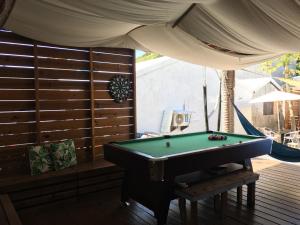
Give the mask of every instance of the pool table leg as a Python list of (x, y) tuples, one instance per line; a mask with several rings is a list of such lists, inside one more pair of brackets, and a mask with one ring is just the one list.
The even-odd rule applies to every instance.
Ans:
[(197, 225), (198, 223), (198, 201), (192, 201), (191, 204), (191, 220), (190, 222), (192, 222), (189, 224), (193, 225)]
[(124, 206), (128, 206), (129, 204), (129, 199), (128, 184), (128, 175), (126, 171), (125, 170), (124, 177), (122, 182), (121, 195), (121, 202)]
[(186, 199), (184, 198), (180, 198), (179, 197), (178, 202), (180, 213), (181, 220), (183, 224), (186, 224), (187, 217), (186, 212)]
[(157, 220), (157, 225), (165, 225), (167, 222), (168, 213), (170, 204), (170, 200), (165, 200), (160, 206), (154, 213)]
[(214, 196), (214, 210), (217, 214), (220, 210), (221, 200), (220, 195), (221, 194), (218, 194)]
[(252, 163), (250, 157), (249, 159), (245, 159), (243, 162), (243, 165), (244, 169), (251, 171), (253, 171)]

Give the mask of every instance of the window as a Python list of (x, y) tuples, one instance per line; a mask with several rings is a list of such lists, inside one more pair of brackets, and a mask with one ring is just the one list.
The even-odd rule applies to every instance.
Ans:
[(263, 115), (272, 115), (274, 114), (273, 107), (274, 109), (273, 105), (274, 107), (274, 102), (267, 102), (263, 103)]

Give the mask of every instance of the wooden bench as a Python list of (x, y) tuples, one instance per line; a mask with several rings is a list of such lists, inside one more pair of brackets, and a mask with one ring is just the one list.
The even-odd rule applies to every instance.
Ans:
[(116, 166), (102, 159), (92, 162), (83, 163), (76, 166), (59, 171), (55, 171), (36, 176), (31, 176), (30, 174), (18, 175), (11, 175), (7, 177), (1, 177), (0, 182), (0, 194), (8, 194), (16, 210), (38, 206), (59, 201), (68, 201), (71, 199), (75, 199), (79, 196), (94, 192), (120, 187), (123, 176), (123, 171)]
[(22, 225), (21, 221), (10, 199), (8, 195), (6, 194), (2, 195), (0, 195), (0, 224), (3, 225)]
[(179, 198), (179, 204), (180, 212), (182, 220), (186, 223), (187, 218), (186, 213), (186, 200), (189, 200), (191, 203), (191, 224), (197, 224), (197, 201), (210, 197), (214, 196), (215, 210), (219, 212), (222, 218), (224, 215), (227, 202), (227, 191), (234, 188), (237, 188), (237, 203), (240, 204), (242, 203), (242, 185), (248, 185), (247, 202), (247, 206), (250, 208), (254, 208), (255, 202), (255, 183), (258, 179), (259, 175), (251, 171), (243, 170), (232, 173), (224, 175), (201, 182), (185, 188), (181, 188), (179, 187), (175, 189), (175, 193)]

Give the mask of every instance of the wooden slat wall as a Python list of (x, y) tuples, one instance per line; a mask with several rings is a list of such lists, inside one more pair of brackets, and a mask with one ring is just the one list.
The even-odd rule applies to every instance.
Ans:
[(135, 60), (133, 51), (127, 49), (123, 49), (119, 52), (116, 51), (111, 54), (106, 54), (105, 49), (93, 49), (92, 55), (93, 63), (93, 83), (95, 92), (94, 93), (94, 118), (95, 116), (94, 124), (95, 128), (94, 132), (95, 156), (101, 154), (103, 144), (107, 143), (108, 137), (110, 140), (123, 140), (133, 138), (135, 133), (135, 120), (133, 94), (127, 102), (123, 103), (115, 103), (109, 96), (107, 87), (108, 82), (114, 75), (119, 74), (125, 75), (134, 82), (134, 70)]
[[(28, 173), (28, 162), (26, 155), (28, 147), (41, 143), (56, 142), (71, 138), (75, 141), (79, 163), (102, 157), (102, 144), (112, 141), (134, 138), (136, 128), (135, 121), (135, 62), (134, 51), (129, 49), (103, 48), (76, 48), (56, 46), (31, 40), (17, 35), (8, 31), (0, 30), (0, 169), (0, 176), (21, 171)], [(107, 90), (109, 79), (118, 74), (122, 74), (131, 79), (133, 88), (132, 95), (128, 101), (120, 104), (114, 102), (109, 95)]]
[[(291, 101), (292, 107), (294, 114), (296, 126), (298, 129), (300, 126), (300, 101), (298, 100), (293, 100), (295, 101)], [(291, 121), (289, 109), (287, 102), (285, 105), (285, 128), (287, 129), (291, 129)], [(296, 89), (294, 89), (290, 91), (295, 94), (300, 94), (300, 90)]]

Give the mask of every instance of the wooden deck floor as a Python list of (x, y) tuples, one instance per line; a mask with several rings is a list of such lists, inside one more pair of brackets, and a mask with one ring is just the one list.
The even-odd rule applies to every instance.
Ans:
[[(229, 202), (225, 219), (222, 221), (215, 216), (211, 199), (199, 202), (199, 224), (212, 225), (217, 225), (221, 224), (226, 225), (259, 224), (264, 225), (281, 224), (279, 225), (296, 224), (300, 225), (300, 166), (280, 163), (276, 161), (258, 159), (254, 161), (254, 169), (260, 173), (260, 179), (257, 184), (256, 201), (256, 206), (255, 210), (250, 210), (246, 209), (245, 194), (242, 208), (237, 208), (234, 191), (229, 192)], [(24, 225), (155, 225), (156, 221), (151, 212), (139, 204), (132, 202), (130, 206), (125, 208), (119, 206), (119, 190), (114, 189), (102, 193), (89, 196), (83, 199), (75, 200), (65, 203), (61, 203), (49, 206), (42, 207), (23, 210), (19, 212), (22, 221)], [(168, 225), (181, 225), (177, 203), (173, 201), (169, 212)]]

